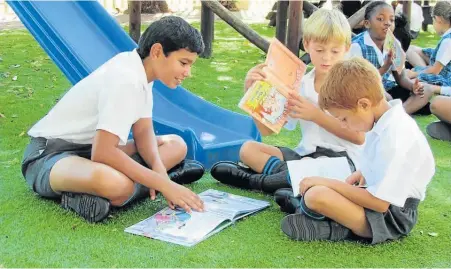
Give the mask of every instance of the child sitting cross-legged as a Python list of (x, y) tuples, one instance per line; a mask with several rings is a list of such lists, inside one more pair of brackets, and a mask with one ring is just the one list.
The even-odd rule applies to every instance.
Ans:
[(325, 240), (339, 241), (351, 238), (366, 239), (374, 244), (388, 240), (395, 240), (410, 233), (418, 219), (418, 205), (425, 197), (426, 189), (435, 172), (435, 167), (433, 155), (426, 139), (414, 120), (404, 110), (400, 100), (388, 102), (384, 99), (384, 90), (378, 70), (367, 61), (361, 58), (354, 58), (337, 64), (331, 69), (319, 93), (319, 106), (333, 115), (346, 127), (357, 132), (367, 132), (365, 145), (362, 156), (360, 169), (347, 178), (345, 182), (337, 180), (318, 177), (309, 177), (302, 180), (299, 187), (299, 192), (302, 196), (302, 212), (289, 215), (282, 220), (281, 227), (284, 233), (293, 239), (302, 241)]
[[(297, 160), (308, 157), (313, 158), (324, 157), (347, 157), (351, 170), (355, 171), (356, 163), (359, 158), (361, 146), (364, 142), (364, 134), (343, 128), (337, 119), (319, 109), (318, 104), (318, 92), (332, 66), (343, 58), (348, 51), (351, 44), (351, 28), (345, 16), (339, 10), (332, 10), (320, 9), (312, 14), (305, 22), (303, 39), (305, 49), (310, 55), (314, 69), (303, 77), (301, 87), (289, 96), (289, 108), (290, 116), (285, 126), (288, 130), (293, 130), (299, 122), (303, 138), (295, 149), (270, 145), (253, 141), (245, 142), (240, 150), (240, 160), (248, 167), (232, 162), (218, 162), (211, 169), (211, 175), (220, 182), (241, 188), (259, 190), (273, 194), (277, 189), (291, 187), (286, 161)], [(263, 65), (258, 65), (248, 72), (245, 82), (245, 90), (249, 89), (255, 81), (265, 79), (265, 74), (262, 69)], [(259, 122), (255, 121), (262, 135), (269, 135), (274, 133)]]

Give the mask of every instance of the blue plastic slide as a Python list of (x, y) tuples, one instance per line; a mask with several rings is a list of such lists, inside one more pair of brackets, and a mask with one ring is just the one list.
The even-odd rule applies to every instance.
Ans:
[[(137, 45), (113, 18), (106, 11), (97, 1), (19, 1), (13, 0), (8, 2), (23, 23), (72, 84), (76, 83), (105, 62), (120, 52), (133, 50)], [(158, 81), (154, 85), (154, 124), (157, 134), (178, 134), (188, 143), (188, 158), (195, 159), (201, 162), (208, 168), (217, 161), (224, 160), (237, 161), (240, 146), (247, 140), (260, 140), (261, 136), (251, 118), (246, 116), (226, 110), (205, 101), (181, 87), (171, 90)]]

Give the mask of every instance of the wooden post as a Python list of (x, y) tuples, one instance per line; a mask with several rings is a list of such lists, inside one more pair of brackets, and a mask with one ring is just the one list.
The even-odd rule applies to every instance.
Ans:
[(212, 54), (212, 45), (214, 37), (214, 15), (213, 11), (204, 4), (206, 2), (202, 2), (201, 11), (201, 32), (205, 46), (205, 50), (204, 51), (200, 56), (203, 58), (210, 58)]
[(407, 20), (407, 24), (406, 28), (409, 29), (410, 29), (411, 15), (411, 8), (412, 2), (409, 0), (405, 1), (403, 1), (402, 11), (405, 16), (406, 16)]
[(297, 1), (290, 1), (289, 8), (288, 34), (287, 39), (287, 47), (297, 56), (299, 56), (299, 44), (301, 37), (301, 23), (303, 16), (303, 0)]
[(141, 31), (141, 1), (135, 1), (129, 0), (129, 34), (132, 39), (137, 43), (139, 42)]
[(267, 53), (269, 46), (269, 42), (265, 39), (261, 37), (258, 33), (253, 30), (230, 12), (217, 1), (215, 0), (209, 1), (202, 1), (203, 4), (209, 8), (222, 19), (247, 39), (254, 44), (263, 51)]
[(276, 38), (281, 42), (286, 45), (286, 36), (287, 24), (287, 20), (289, 1), (285, 0), (279, 0), (277, 4), (276, 23)]
[(303, 5), (303, 9), (306, 13), (306, 16), (309, 16), (318, 9), (316, 6), (311, 3), (307, 1), (304, 1)]

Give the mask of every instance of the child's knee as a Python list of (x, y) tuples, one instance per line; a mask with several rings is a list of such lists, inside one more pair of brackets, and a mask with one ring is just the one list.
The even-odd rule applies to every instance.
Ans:
[(440, 114), (440, 111), (442, 106), (442, 102), (440, 96), (436, 96), (438, 97), (433, 98), (430, 103), (430, 107), (431, 113), (433, 113), (435, 115)]
[(98, 195), (106, 198), (110, 200), (114, 204), (120, 203), (121, 201), (125, 201), (133, 194), (134, 190), (134, 182), (130, 179), (120, 172), (115, 170), (112, 168), (107, 166), (99, 165), (93, 171), (91, 175), (94, 181), (93, 186), (94, 192)]
[(258, 146), (258, 142), (252, 141), (246, 141), (242, 146), (240, 149), (239, 154), (240, 160), (244, 161), (245, 160), (249, 158), (246, 158), (250, 155), (251, 155), (254, 153)]
[(188, 150), (187, 145), (184, 140), (180, 136), (176, 135), (168, 135), (166, 139), (165, 138), (164, 143), (168, 143), (168, 144), (171, 148), (171, 152), (172, 152), (180, 158), (180, 162), (181, 161), (186, 158), (187, 152)]
[(307, 191), (304, 195), (304, 200), (307, 207), (315, 211), (320, 212), (322, 211), (320, 210), (326, 206), (327, 206), (328, 198), (327, 198), (330, 191), (329, 187), (323, 186), (314, 186), (307, 190)]

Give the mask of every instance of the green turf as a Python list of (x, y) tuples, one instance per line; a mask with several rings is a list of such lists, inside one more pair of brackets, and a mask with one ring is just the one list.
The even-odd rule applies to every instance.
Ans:
[[(61, 209), (56, 202), (39, 198), (30, 191), (20, 172), (20, 163), (23, 150), (28, 141), (25, 132), (53, 106), (70, 85), (67, 80), (26, 30), (0, 31), (0, 140), (0, 267), (451, 267), (451, 144), (429, 139), (437, 162), (437, 173), (428, 189), (427, 198), (420, 206), (419, 222), (409, 237), (399, 241), (372, 246), (349, 242), (341, 243), (315, 242), (310, 244), (291, 241), (281, 232), (279, 223), (283, 215), (274, 203), (269, 209), (241, 221), (194, 247), (188, 248), (128, 234), (123, 229), (151, 215), (164, 206), (164, 201), (153, 202), (145, 201), (123, 210), (116, 211), (109, 220), (101, 224), (88, 224), (74, 214)], [(198, 59), (193, 70), (193, 77), (185, 82), (184, 86), (203, 98), (225, 108), (240, 112), (236, 105), (242, 95), (242, 84), (247, 70), (264, 59), (264, 54), (223, 23), (216, 23), (214, 57), (210, 59)], [(207, 174), (202, 180), (190, 186), (197, 192), (213, 188), (272, 202), (272, 197), (257, 193), (233, 189), (217, 183)], [(265, 138), (264, 142), (293, 147), (297, 144), (300, 134), (299, 129), (292, 132), (283, 131), (280, 135)], [(416, 43), (425, 46), (434, 46), (438, 39), (434, 34), (422, 33)], [(262, 25), (253, 25), (254, 29), (268, 37), (274, 36), (274, 30)], [(423, 131), (427, 123), (435, 120), (433, 116), (416, 118)], [(427, 234), (438, 233), (436, 237)]]

